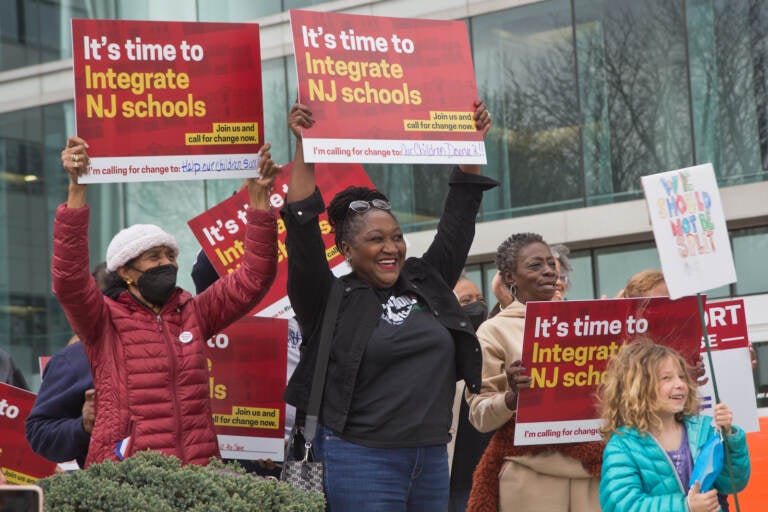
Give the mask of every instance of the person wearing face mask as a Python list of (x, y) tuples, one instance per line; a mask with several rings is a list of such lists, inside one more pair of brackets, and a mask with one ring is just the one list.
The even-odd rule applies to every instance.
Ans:
[[(464, 396), (466, 387), (463, 381), (457, 382), (454, 400), (452, 424), (451, 428), (452, 440), (448, 445), (451, 473), (448, 512), (463, 512), (466, 508), (472, 484), (472, 474), (493, 433), (479, 433), (468, 420), (469, 408)], [(454, 287), (454, 292), (464, 313), (470, 320), (475, 331), (488, 318), (488, 308), (484, 296), (475, 283), (466, 277), (462, 276)]]
[(453, 289), (461, 308), (470, 320), (476, 332), (481, 323), (485, 321), (488, 317), (488, 308), (485, 298), (480, 290), (475, 283), (463, 275), (457, 282)]
[(507, 238), (497, 249), (496, 265), (509, 292), (514, 300), (497, 315), (482, 324), (476, 333), (481, 345), (483, 361), (482, 383), (480, 393), (467, 393), (471, 423), (481, 432), (496, 430), (475, 471), (467, 510), (475, 512), (486, 511), (545, 512), (599, 512), (599, 479), (603, 445), (599, 442), (524, 446), (514, 446), (517, 399), (532, 383), (521, 363), (527, 301), (551, 301), (556, 291), (557, 276), (555, 259), (549, 247), (539, 234), (531, 233), (518, 233)]
[(219, 451), (210, 408), (208, 367), (203, 345), (208, 338), (251, 310), (266, 293), (275, 276), (277, 263), (276, 218), (269, 210), (269, 196), (278, 168), (271, 159), (268, 144), (260, 150), (261, 177), (247, 179), (250, 202), (242, 263), (236, 271), (222, 278), (196, 297), (176, 286), (178, 245), (174, 237), (156, 225), (137, 224), (120, 231), (107, 248), (108, 294), (103, 295), (89, 269), (87, 186), (77, 181), (88, 167), (87, 143), (81, 138), (70, 137), (61, 155), (62, 163), (70, 178), (67, 201), (58, 207), (55, 215), (52, 267), (53, 289), (73, 329), (83, 342), (93, 376), (95, 391), (95, 419), (85, 466), (106, 460), (121, 460), (139, 451), (152, 450), (175, 456), (185, 464), (207, 464)]

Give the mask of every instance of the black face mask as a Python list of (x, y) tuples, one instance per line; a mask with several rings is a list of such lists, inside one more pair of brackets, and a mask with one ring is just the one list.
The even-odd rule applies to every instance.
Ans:
[(478, 301), (462, 306), (462, 309), (469, 319), (475, 331), (477, 330), (481, 323), (487, 319), (488, 313), (487, 305), (483, 302)]
[(159, 306), (163, 305), (170, 297), (176, 288), (177, 270), (177, 266), (170, 264), (166, 264), (144, 271), (136, 283), (138, 290), (144, 299), (153, 304)]

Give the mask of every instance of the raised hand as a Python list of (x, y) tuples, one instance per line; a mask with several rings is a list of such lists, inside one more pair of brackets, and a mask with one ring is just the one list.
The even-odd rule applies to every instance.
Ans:
[(297, 140), (301, 140), (302, 136), (301, 132), (302, 128), (311, 128), (315, 122), (309, 109), (306, 105), (301, 104), (297, 102), (292, 107), (289, 113), (288, 120), (288, 124), (291, 131), (293, 133)]
[(259, 151), (260, 158), (259, 161), (260, 177), (247, 179), (246, 184), (249, 194), (251, 207), (265, 211), (269, 210), (269, 199), (275, 179), (281, 168), (272, 160), (270, 150), (272, 144), (266, 143)]
[(69, 175), (71, 183), (77, 183), (77, 178), (86, 173), (89, 165), (89, 157), (87, 151), (88, 145), (84, 140), (76, 136), (70, 136), (65, 147), (61, 153), (62, 165)]
[(485, 104), (482, 100), (475, 100), (475, 106), (474, 119), (478, 130), (480, 130), (484, 136), (487, 134), (491, 127), (492, 123), (491, 116)]

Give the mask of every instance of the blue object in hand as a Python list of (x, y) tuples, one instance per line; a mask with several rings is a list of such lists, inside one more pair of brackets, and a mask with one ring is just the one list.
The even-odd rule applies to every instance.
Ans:
[(717, 429), (707, 441), (701, 450), (695, 461), (689, 484), (689, 488), (693, 486), (696, 481), (700, 482), (700, 492), (705, 492), (710, 490), (723, 468), (724, 453), (723, 440), (720, 433)]

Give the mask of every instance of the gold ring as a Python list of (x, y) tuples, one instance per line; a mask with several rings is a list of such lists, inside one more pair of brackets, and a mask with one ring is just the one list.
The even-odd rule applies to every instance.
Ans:
[(73, 154), (72, 157), (73, 162), (78, 162), (79, 158), (79, 155), (77, 154)]

